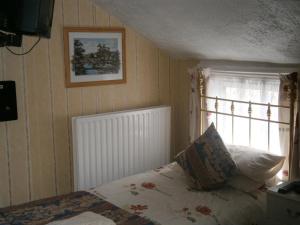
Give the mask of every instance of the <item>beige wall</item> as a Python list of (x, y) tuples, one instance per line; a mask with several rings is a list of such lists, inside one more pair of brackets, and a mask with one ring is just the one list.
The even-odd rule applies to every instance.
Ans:
[(177, 154), (184, 149), (189, 143), (189, 105), (190, 85), (190, 81), (188, 73), (188, 69), (196, 66), (199, 61), (195, 60), (180, 60), (178, 63), (178, 74), (175, 74), (176, 80), (175, 86), (176, 94), (173, 99), (175, 99), (173, 109), (174, 107), (174, 117), (175, 117), (173, 125), (174, 125), (175, 132), (174, 136), (175, 136), (174, 150)]
[[(128, 80), (126, 84), (66, 89), (64, 83), (64, 68), (62, 26), (124, 26), (117, 19), (111, 16), (88, 0), (56, 0), (51, 39), (43, 39), (29, 55), (17, 57), (11, 54), (3, 47), (0, 51), (0, 80), (15, 80), (17, 85), (17, 96), (19, 117), (18, 121), (4, 122), (0, 123), (0, 207), (12, 204), (16, 204), (49, 196), (66, 193), (72, 191), (72, 154), (70, 126), (70, 118), (73, 116), (163, 104), (173, 105), (172, 155), (186, 143), (186, 137), (181, 137), (186, 135), (186, 122), (187, 110), (182, 108), (181, 103), (185, 108), (188, 99), (185, 92), (187, 84), (186, 78), (181, 78), (180, 74), (188, 63), (175, 60), (157, 48), (150, 42), (126, 26), (127, 66), (127, 75)], [(23, 50), (27, 49), (35, 42), (36, 38), (25, 37)], [(14, 51), (21, 51), (17, 47)], [(176, 119), (181, 121), (175, 124)]]

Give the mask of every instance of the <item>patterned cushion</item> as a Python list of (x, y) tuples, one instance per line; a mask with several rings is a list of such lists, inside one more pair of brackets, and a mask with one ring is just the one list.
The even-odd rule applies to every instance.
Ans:
[(188, 148), (177, 155), (175, 159), (180, 166), (182, 167), (190, 181), (192, 187), (197, 189), (208, 190), (215, 189), (221, 187), (225, 183), (227, 179), (234, 175), (237, 169), (235, 164), (225, 146), (213, 123), (212, 123), (205, 133), (192, 143)]

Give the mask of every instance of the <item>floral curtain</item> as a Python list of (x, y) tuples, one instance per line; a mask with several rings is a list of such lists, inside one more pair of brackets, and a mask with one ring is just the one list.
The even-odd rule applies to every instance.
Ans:
[(294, 101), (293, 102), (295, 106), (294, 109), (294, 128), (293, 126), (294, 131), (293, 134), (294, 134), (292, 146), (290, 149), (289, 156), (289, 179), (291, 180), (300, 179), (300, 155), (299, 134), (300, 136), (299, 127), (299, 106), (300, 108), (299, 101), (299, 93), (300, 93), (298, 80), (299, 80), (298, 74), (295, 72), (287, 76), (288, 77), (290, 86), (289, 93), (290, 101)]
[[(280, 149), (282, 150), (282, 154), (286, 156), (286, 159), (282, 169), (282, 180), (288, 180), (289, 176), (289, 155), (290, 129), (288, 125), (279, 124), (279, 133)], [(281, 76), (280, 77), (280, 82), (279, 93), (278, 104), (281, 105), (288, 106), (290, 105), (289, 92), (288, 93), (290, 82), (287, 75), (283, 75)], [(290, 120), (290, 114), (289, 109), (281, 108), (279, 108), (278, 116), (279, 121), (289, 122)]]
[(199, 74), (197, 69), (191, 69), (190, 71), (189, 69), (190, 83), (190, 104), (189, 108), (190, 116), (190, 142), (193, 142), (200, 134), (200, 100), (199, 96), (198, 87)]
[[(300, 155), (299, 134), (300, 136), (299, 129), (299, 104), (295, 101), (297, 94), (299, 97), (299, 89), (297, 80), (299, 74), (294, 73), (285, 76), (281, 76), (280, 81), (280, 86), (279, 105), (290, 105), (291, 101), (294, 103), (294, 117), (293, 138), (293, 142), (291, 147), (289, 146), (290, 134), (289, 130), (290, 128), (280, 124), (280, 144), (282, 147), (282, 149), (286, 149), (285, 155), (289, 156), (284, 165), (283, 170), (284, 179), (288, 179), (293, 180), (300, 178)], [(279, 114), (279, 119), (282, 121), (290, 121), (290, 113), (284, 109), (280, 107)]]
[[(201, 94), (205, 94), (205, 83), (207, 83), (209, 75), (209, 69), (195, 68), (189, 70), (190, 82), (190, 106), (189, 110), (190, 114), (190, 142), (192, 142), (200, 136), (201, 132), (201, 130), (200, 125), (202, 121), (202, 128), (206, 128), (207, 126), (207, 116), (202, 116), (202, 120), (201, 121), (200, 114), (201, 116), (200, 109), (201, 109), (200, 104), (199, 80), (199, 79), (201, 75), (204, 80), (204, 86), (203, 93)], [(206, 113), (202, 113), (202, 115), (206, 115)]]
[(299, 135), (299, 112), (297, 112), (296, 117), (295, 134), (294, 139), (293, 148), (290, 154), (291, 154), (290, 159), (290, 177), (289, 175), (290, 180), (300, 179), (300, 154)]

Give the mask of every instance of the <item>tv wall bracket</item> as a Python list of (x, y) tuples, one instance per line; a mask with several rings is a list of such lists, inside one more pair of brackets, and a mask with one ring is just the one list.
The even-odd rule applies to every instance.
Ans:
[(8, 46), (12, 46), (21, 47), (22, 43), (22, 36), (21, 34), (17, 34), (7, 33), (0, 30), (0, 47)]

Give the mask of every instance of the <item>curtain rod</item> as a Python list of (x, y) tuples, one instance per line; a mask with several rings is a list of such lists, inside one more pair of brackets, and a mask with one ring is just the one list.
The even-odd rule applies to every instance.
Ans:
[(210, 73), (213, 75), (230, 76), (248, 77), (254, 78), (256, 77), (270, 79), (279, 79), (280, 77), (280, 75), (288, 75), (288, 73), (276, 73), (258, 72), (254, 72), (236, 71), (224, 70), (220, 70), (210, 69)]
[(298, 71), (299, 73), (300, 68), (300, 64), (280, 64), (276, 63), (256, 62), (242, 61), (220, 60), (202, 60), (198, 63), (197, 67), (200, 68), (208, 68), (218, 70), (242, 71), (254, 72), (279, 73), (290, 73)]

